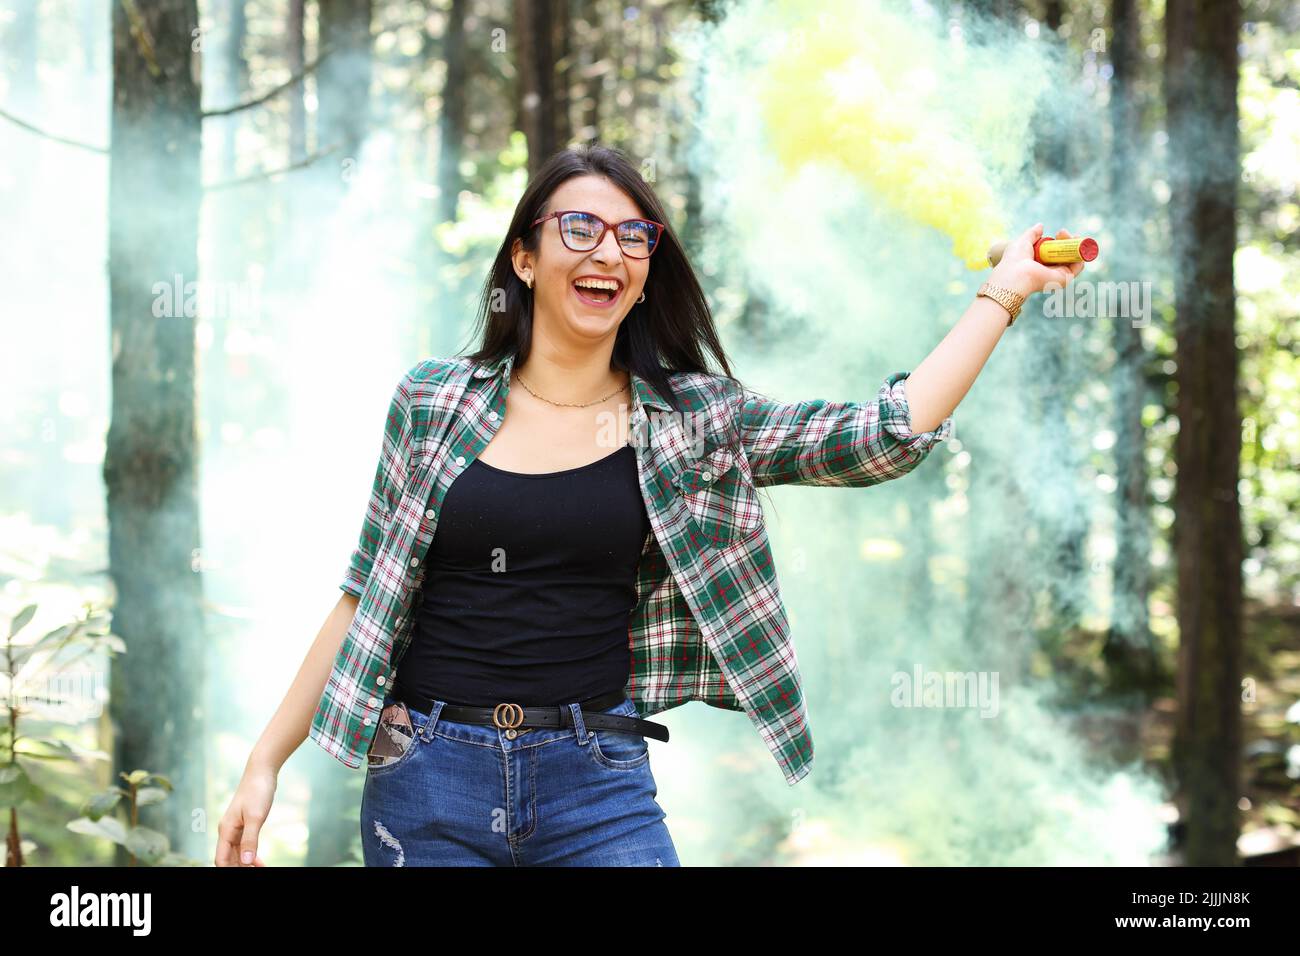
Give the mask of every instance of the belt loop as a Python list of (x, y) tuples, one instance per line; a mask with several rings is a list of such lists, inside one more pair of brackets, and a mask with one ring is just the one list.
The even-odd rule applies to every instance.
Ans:
[(444, 701), (432, 700), (430, 711), (427, 719), (419, 730), (420, 735), (427, 740), (431, 738), (439, 718), (440, 713), (444, 705)]
[(571, 712), (579, 746), (585, 746), (588, 742), (588, 734), (581, 713), (581, 704), (574, 702), (567, 705)]

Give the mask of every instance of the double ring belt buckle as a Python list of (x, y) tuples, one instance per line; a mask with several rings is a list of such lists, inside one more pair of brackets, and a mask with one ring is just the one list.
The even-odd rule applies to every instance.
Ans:
[(505, 736), (509, 739), (514, 739), (520, 732), (516, 729), (522, 725), (524, 715), (523, 708), (515, 703), (503, 703), (496, 704), (493, 710), (493, 723), (497, 728), (506, 730)]

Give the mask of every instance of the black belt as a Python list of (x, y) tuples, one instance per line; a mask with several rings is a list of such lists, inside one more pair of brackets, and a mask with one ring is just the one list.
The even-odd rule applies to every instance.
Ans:
[[(495, 726), (506, 731), (506, 736), (512, 739), (520, 733), (536, 728), (560, 728), (573, 726), (573, 715), (568, 705), (536, 706), (524, 707), (516, 703), (503, 702), (490, 706), (468, 705), (445, 703), (439, 715), (451, 721)], [(639, 734), (665, 742), (669, 741), (669, 729), (661, 724), (633, 717), (600, 713), (623, 702), (627, 697), (621, 690), (579, 702), (585, 727), (596, 729), (606, 729)], [(431, 713), (434, 699), (409, 691), (396, 682), (391, 689), (392, 697), (423, 713)]]

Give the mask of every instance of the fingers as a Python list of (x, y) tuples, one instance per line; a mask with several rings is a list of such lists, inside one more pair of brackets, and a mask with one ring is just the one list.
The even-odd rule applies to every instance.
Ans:
[(219, 827), (219, 832), (215, 860), (216, 866), (243, 866), (254, 867), (266, 865), (262, 858), (256, 854), (259, 830), (257, 824), (229, 823), (223, 822)]
[[(1083, 270), (1086, 264), (1082, 261), (1072, 263), (1068, 266), (1070, 273), (1070, 278), (1077, 277)], [(1065, 239), (1072, 238), (1071, 234), (1068, 230), (1062, 229), (1058, 231), (1057, 238)]]
[[(1085, 266), (1083, 260), (1060, 267), (1060, 282), (1067, 283), (1082, 272)], [(1072, 234), (1066, 229), (1062, 228), (1057, 231), (1055, 239), (1067, 239), (1072, 238)]]
[(1032, 257), (1032, 244), (1040, 237), (1042, 230), (1042, 223), (1037, 223), (1009, 242), (1002, 255), (1002, 259), (1009, 262)]
[(215, 862), (215, 866), (237, 866), (237, 858), (236, 847), (238, 839), (238, 827), (223, 820), (219, 825)]

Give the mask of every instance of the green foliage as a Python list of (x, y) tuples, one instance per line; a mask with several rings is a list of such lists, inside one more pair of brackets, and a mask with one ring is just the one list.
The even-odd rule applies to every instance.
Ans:
[[(39, 679), (90, 653), (121, 654), (127, 649), (121, 638), (110, 631), (107, 608), (86, 602), (79, 617), (24, 645), (14, 640), (34, 619), (39, 606), (31, 603), (20, 610), (11, 622), (0, 659), (9, 694), (0, 704), (4, 717), (0, 746), (0, 808), (8, 809), (17, 828), (19, 808), (48, 800), (51, 795), (30, 776), (28, 763), (38, 761), (107, 760), (108, 755), (98, 751), (87, 751), (55, 737), (21, 734), (20, 722), (27, 709), (19, 702), (32, 698)], [(171, 851), (166, 835), (139, 823), (139, 809), (164, 803), (174, 786), (166, 776), (141, 769), (119, 774), (125, 784), (93, 794), (82, 803), (78, 817), (65, 824), (69, 831), (106, 840), (125, 848), (133, 864), (172, 866), (203, 864)], [(113, 814), (120, 806), (126, 809), (126, 821)], [(33, 845), (23, 840), (24, 853)]]
[[(164, 802), (173, 788), (167, 777), (140, 769), (127, 773), (123, 772), (118, 775), (126, 782), (126, 787), (113, 787), (88, 798), (81, 807), (81, 815), (67, 824), (69, 831), (110, 841), (125, 848), (130, 855), (132, 864), (139, 863), (152, 866), (204, 865), (199, 861), (171, 852), (168, 838), (159, 831), (137, 824), (139, 807)], [(125, 823), (117, 817), (110, 815), (119, 805), (125, 805), (129, 822)]]

